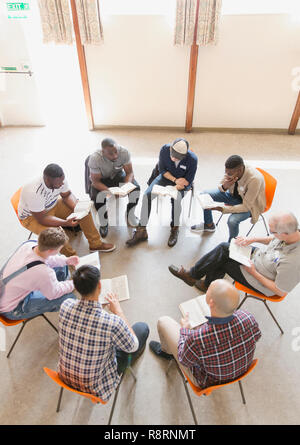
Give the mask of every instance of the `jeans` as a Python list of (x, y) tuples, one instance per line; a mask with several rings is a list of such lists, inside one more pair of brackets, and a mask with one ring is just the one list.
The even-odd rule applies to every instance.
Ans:
[[(68, 298), (77, 298), (73, 293), (66, 294), (59, 298), (51, 300), (49, 300), (39, 291), (33, 291), (27, 295), (24, 300), (20, 302), (16, 308), (9, 312), (3, 313), (2, 315), (9, 319), (13, 320), (17, 320), (33, 318), (46, 312), (55, 312), (59, 311), (61, 304)], [(65, 281), (68, 276), (68, 265), (67, 266), (54, 268), (58, 281)]]
[[(241, 213), (234, 213), (230, 215), (227, 222), (229, 229), (229, 242), (233, 238), (237, 237), (239, 232), (239, 223), (251, 217), (251, 212), (243, 212)], [(219, 202), (223, 202), (229, 205), (237, 205), (242, 203), (242, 199), (234, 197), (229, 191), (222, 192), (217, 189), (205, 191), (202, 193), (206, 193), (210, 195), (214, 201)], [(207, 209), (204, 212), (204, 223), (209, 224), (213, 223), (212, 211)]]
[[(91, 186), (90, 197), (94, 201), (95, 207), (98, 213), (101, 226), (106, 226), (108, 223), (108, 216), (106, 206), (106, 192), (101, 192)], [(140, 187), (135, 178), (132, 183), (137, 187), (134, 190), (128, 194), (128, 198), (127, 213), (128, 213), (138, 204), (140, 193)], [(124, 179), (126, 175), (124, 171), (120, 171), (113, 179), (109, 178), (104, 178), (100, 181), (108, 187), (118, 187), (124, 185)]]
[[(153, 185), (167, 186), (169, 185), (174, 186), (173, 182), (163, 177), (160, 173), (152, 182), (146, 190), (143, 197), (140, 222), (141, 226), (147, 226), (151, 211), (152, 201), (154, 199), (158, 196), (152, 193)], [(190, 185), (179, 191), (177, 199), (175, 200), (171, 198), (172, 211), (171, 216), (171, 227), (179, 226), (180, 217), (181, 213), (181, 201), (185, 194), (185, 192), (190, 190), (191, 186)]]
[(119, 375), (123, 373), (127, 367), (131, 366), (141, 354), (146, 344), (147, 339), (149, 335), (149, 328), (147, 324), (142, 322), (136, 322), (132, 327), (138, 340), (139, 344), (138, 350), (132, 353), (127, 353), (121, 350), (117, 349), (116, 354), (118, 369), (118, 373)]
[(260, 292), (249, 284), (244, 277), (240, 269), (240, 264), (236, 261), (230, 258), (229, 257), (229, 243), (223, 242), (201, 258), (189, 271), (192, 277), (198, 280), (205, 276), (205, 286), (208, 288), (212, 281), (223, 278), (226, 273), (234, 280), (247, 287), (257, 292)]

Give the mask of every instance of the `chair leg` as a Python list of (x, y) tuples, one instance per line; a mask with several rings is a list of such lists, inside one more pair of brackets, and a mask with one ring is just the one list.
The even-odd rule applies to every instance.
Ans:
[(192, 202), (194, 194), (194, 190), (192, 187), (191, 192), (191, 194), (189, 206), (189, 211), (188, 216), (190, 219), (191, 210), (192, 206)]
[(240, 309), (243, 304), (248, 297), (248, 296), (246, 293), (245, 296), (241, 303), (239, 304), (236, 310)]
[(136, 383), (137, 379), (137, 378), (132, 368), (133, 367), (129, 367), (127, 368), (130, 373), (135, 381)]
[(119, 389), (125, 375), (125, 373), (123, 373), (121, 377), (120, 381), (116, 389), (114, 398), (113, 403), (110, 414), (108, 422), (108, 426), (109, 424), (110, 426), (113, 415), (119, 391)]
[(61, 402), (63, 391), (64, 388), (62, 386), (60, 390), (59, 397), (57, 407), (56, 412), (59, 412), (60, 408)]
[(246, 235), (246, 237), (250, 234), (255, 224), (252, 224), (252, 226)]
[(57, 329), (44, 314), (41, 314), (41, 315), (49, 324), (58, 334), (58, 330)]
[(263, 215), (262, 213), (261, 216), (263, 220), (264, 224), (267, 234), (267, 236), (270, 236), (269, 230), (267, 226), (267, 224)]
[(223, 216), (223, 215), (222, 213), (218, 220), (216, 224), (217, 227), (219, 223)]
[(279, 324), (276, 319), (271, 310), (267, 304), (265, 300), (263, 300), (263, 301), (265, 305), (265, 306), (273, 319), (280, 330), (282, 335), (283, 333), (284, 335), (284, 332)]
[(242, 385), (241, 381), (238, 381), (239, 386), (243, 402), (243, 404), (246, 404), (246, 402), (244, 394)]
[(9, 351), (7, 355), (7, 358), (9, 358), (9, 357), (21, 334), (26, 324), (29, 320), (25, 320), (27, 321), (24, 321), (20, 330), (18, 334)]
[(30, 240), (33, 232), (30, 232), (29, 237), (28, 235), (28, 240)]
[(176, 360), (175, 359), (175, 363), (179, 372), (180, 375), (183, 381), (184, 387), (187, 397), (192, 414), (195, 425), (199, 425), (198, 424), (194, 409), (191, 399), (188, 389), (187, 385), (187, 381), (184, 376)]

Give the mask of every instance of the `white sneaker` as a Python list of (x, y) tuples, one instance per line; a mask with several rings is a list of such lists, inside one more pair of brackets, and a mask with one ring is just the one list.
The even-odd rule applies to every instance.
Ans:
[(216, 229), (216, 227), (214, 223), (212, 226), (208, 226), (204, 223), (202, 221), (202, 223), (195, 225), (191, 226), (191, 231), (194, 232), (198, 233), (203, 232), (214, 232)]
[(139, 219), (137, 218), (133, 212), (129, 212), (129, 214), (128, 215), (126, 211), (126, 216), (125, 214), (127, 225), (130, 227), (134, 228), (138, 227), (139, 223)]

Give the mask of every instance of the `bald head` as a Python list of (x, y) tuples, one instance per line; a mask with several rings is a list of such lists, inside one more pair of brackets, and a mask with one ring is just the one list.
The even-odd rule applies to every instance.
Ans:
[(239, 293), (235, 287), (227, 281), (222, 279), (219, 279), (212, 282), (209, 287), (207, 293), (207, 302), (211, 308), (213, 315), (221, 317), (226, 317), (232, 315), (236, 309), (238, 305), (239, 301)]
[(277, 213), (272, 215), (269, 220), (270, 229), (274, 229), (271, 231), (281, 234), (283, 233), (289, 235), (298, 231), (298, 223), (297, 219), (293, 213), (291, 212), (279, 212)]

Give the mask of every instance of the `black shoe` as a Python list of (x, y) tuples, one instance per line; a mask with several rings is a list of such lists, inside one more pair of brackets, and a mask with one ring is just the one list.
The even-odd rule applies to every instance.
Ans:
[(168, 242), (168, 246), (171, 247), (175, 246), (176, 242), (177, 244), (179, 228), (178, 226), (174, 226), (176, 227), (172, 227), (171, 230)]
[(108, 225), (104, 226), (100, 226), (99, 231), (102, 238), (105, 238), (107, 236), (108, 232)]
[(155, 341), (150, 341), (149, 346), (153, 353), (159, 357), (163, 358), (167, 360), (171, 360), (174, 359), (174, 356), (163, 351), (162, 351), (160, 343)]

